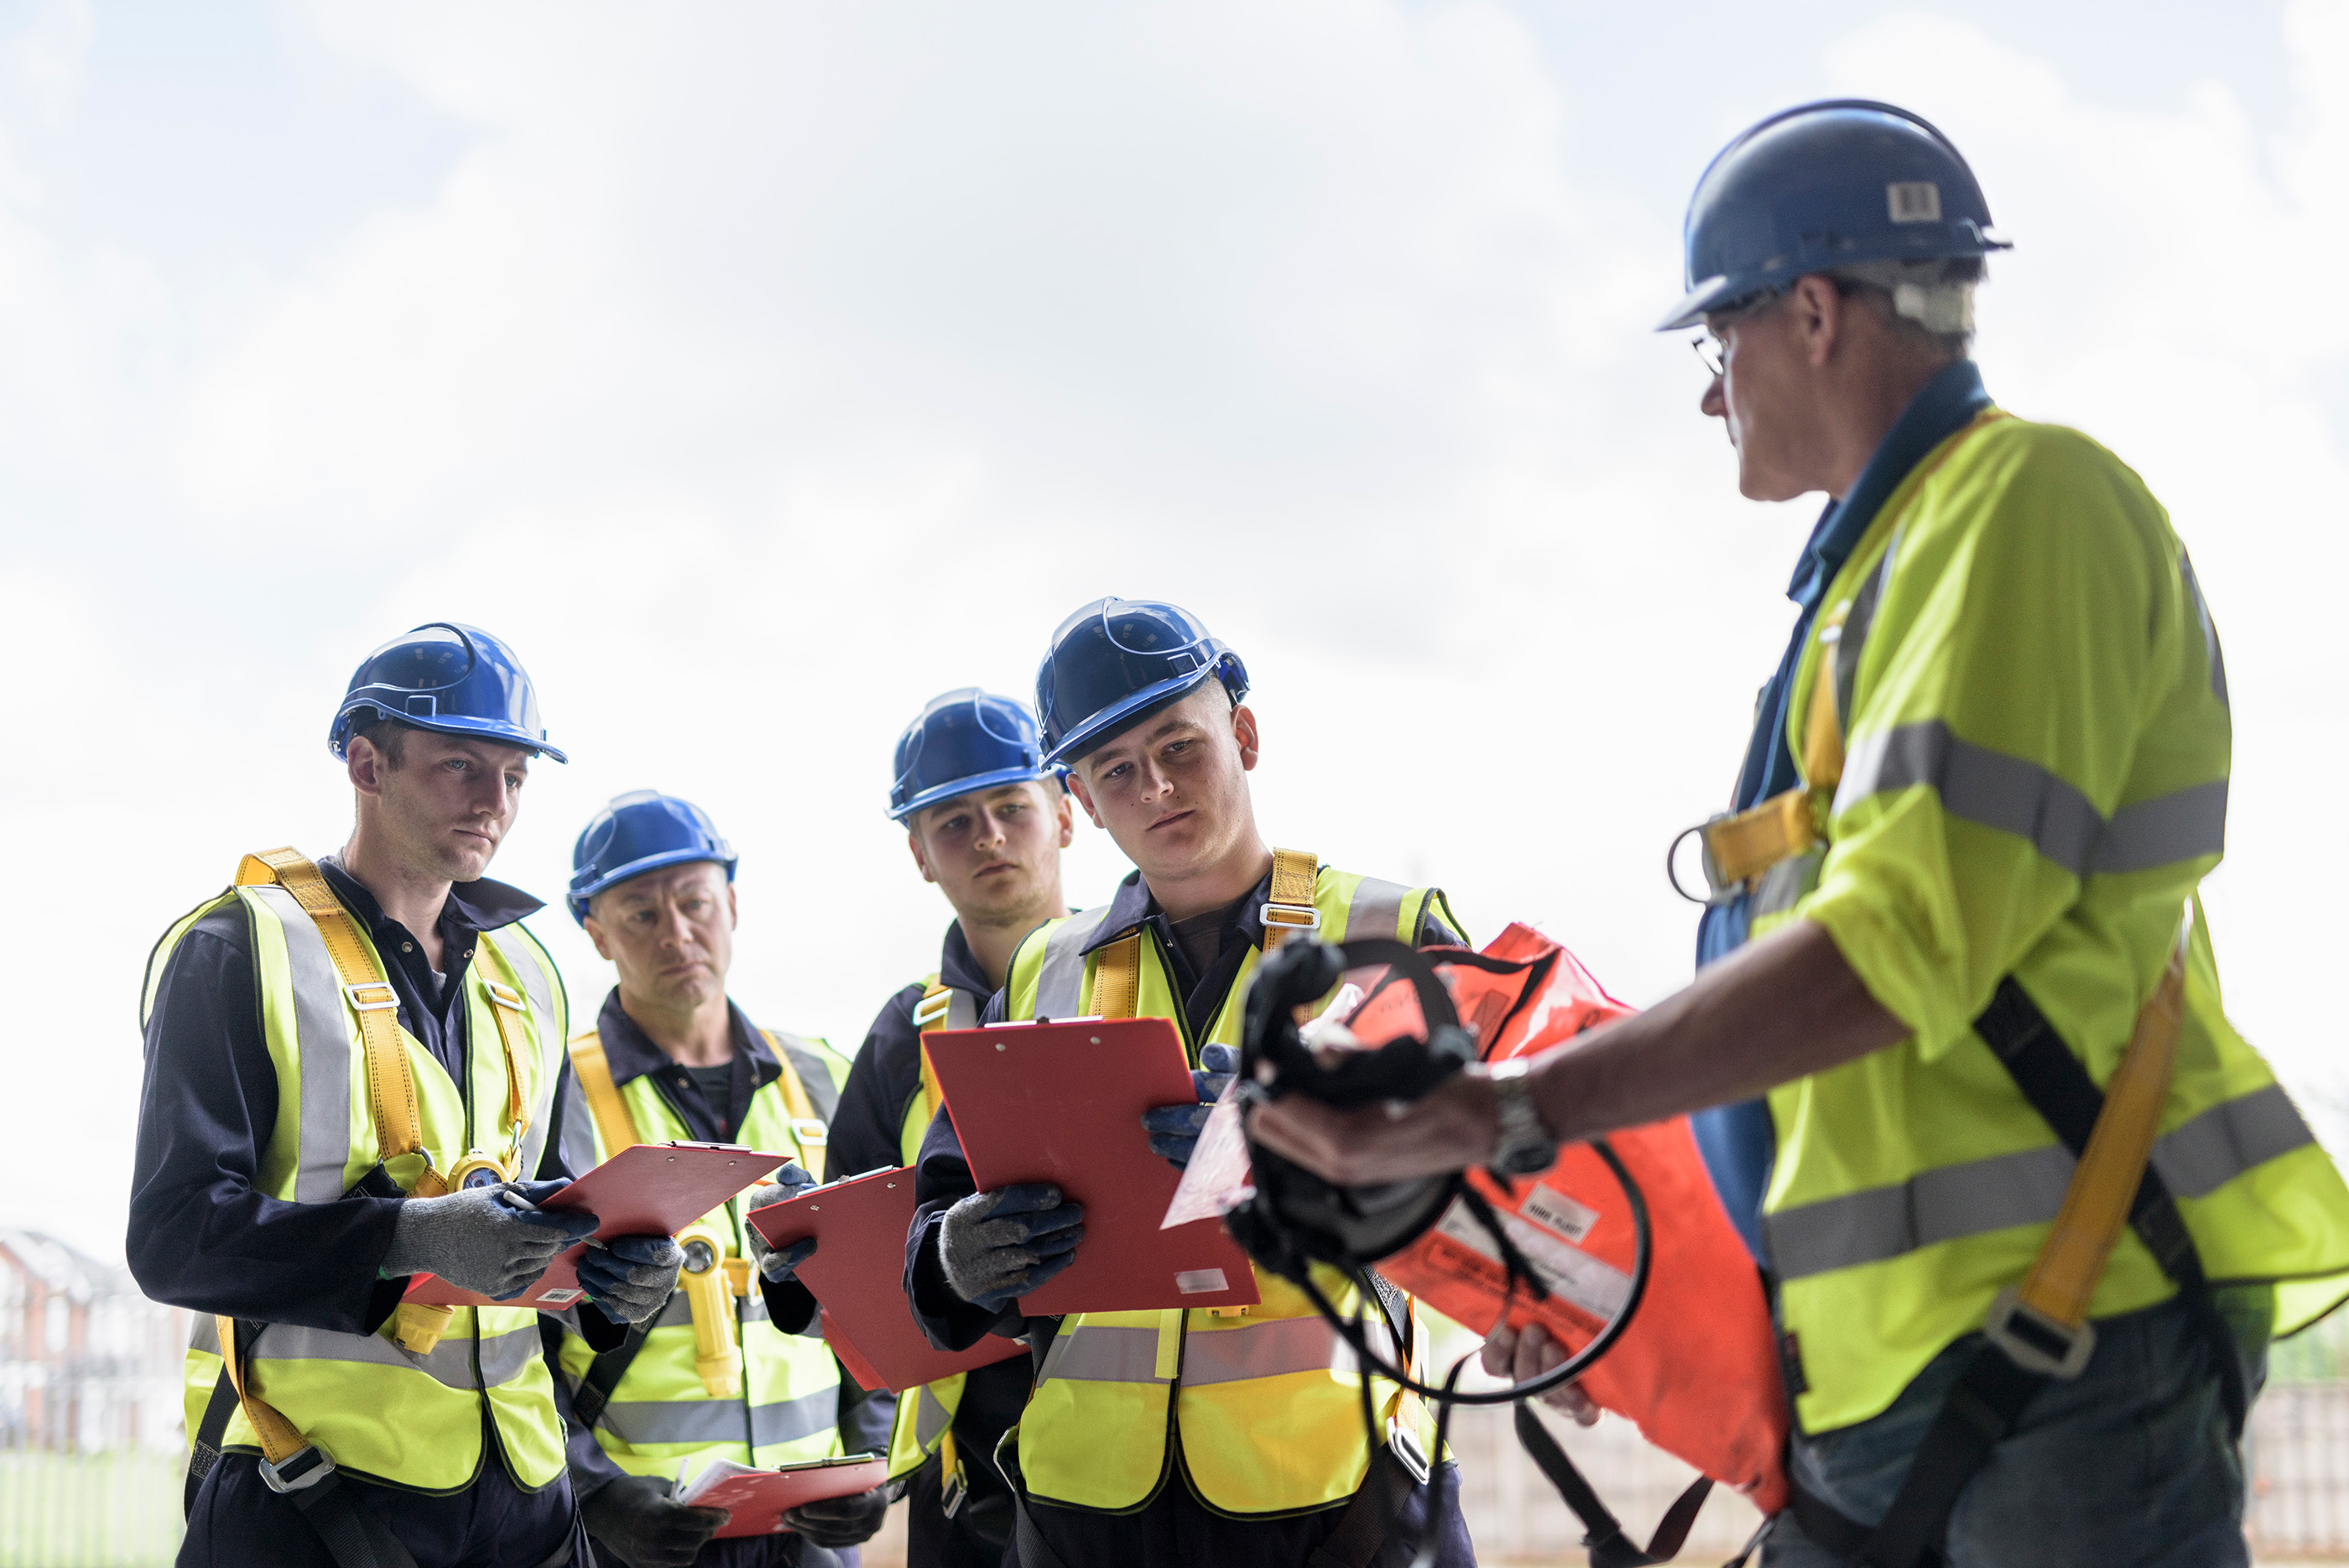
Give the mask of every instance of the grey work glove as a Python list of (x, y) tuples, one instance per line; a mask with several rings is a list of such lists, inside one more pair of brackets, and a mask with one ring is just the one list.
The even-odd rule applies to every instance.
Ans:
[(883, 1522), (891, 1501), (886, 1487), (842, 1497), (813, 1501), (783, 1512), (783, 1521), (806, 1541), (831, 1550), (858, 1545), (873, 1537)]
[(569, 1184), (563, 1180), (500, 1183), (468, 1189), (441, 1197), (404, 1199), (396, 1216), (392, 1242), (379, 1270), (385, 1278), (429, 1272), (460, 1287), (500, 1301), (518, 1296), (536, 1282), (557, 1254), (593, 1233), (599, 1223), (595, 1214), (576, 1210), (540, 1212), (523, 1206), (544, 1201)]
[(940, 1255), (947, 1286), (962, 1300), (986, 1310), (999, 1311), (1014, 1298), (1036, 1288), (1067, 1267), (1082, 1235), (1082, 1208), (1064, 1199), (1057, 1186), (1032, 1182), (968, 1196), (949, 1207), (941, 1224)]
[(610, 1317), (634, 1325), (658, 1313), (675, 1291), (678, 1275), (684, 1261), (684, 1250), (669, 1236), (621, 1236), (585, 1251), (576, 1267), (579, 1282), (595, 1305)]
[[(771, 1249), (754, 1225), (744, 1226), (752, 1257), (757, 1261), (762, 1278), (779, 1284), (793, 1282), (795, 1269), (813, 1255), (818, 1243), (811, 1237), (779, 1251)], [(812, 1175), (796, 1163), (784, 1165), (776, 1174), (777, 1181), (754, 1189), (745, 1200), (744, 1214), (800, 1195), (818, 1184)]]
[(730, 1517), (727, 1510), (681, 1506), (670, 1499), (671, 1482), (657, 1477), (628, 1476), (607, 1483), (585, 1500), (581, 1510), (584, 1523), (605, 1550), (633, 1568), (688, 1568), (708, 1541)]
[(1155, 1107), (1144, 1113), (1143, 1119), (1152, 1150), (1180, 1168), (1187, 1166), (1211, 1110), (1233, 1080), (1239, 1061), (1237, 1048), (1224, 1044), (1209, 1044), (1201, 1053), (1202, 1069), (1191, 1073), (1197, 1103)]

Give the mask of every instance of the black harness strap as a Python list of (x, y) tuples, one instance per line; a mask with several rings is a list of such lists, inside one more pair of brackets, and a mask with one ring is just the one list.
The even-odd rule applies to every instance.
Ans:
[(1346, 1505), (1335, 1526), (1307, 1560), (1306, 1568), (1372, 1568), (1393, 1530), (1413, 1484), (1411, 1475), (1382, 1444), (1374, 1449), (1364, 1481)]
[[(1912, 1568), (1939, 1562), (1949, 1522), (1963, 1487), (1983, 1468), (2050, 1376), (2019, 1366), (1995, 1343), (1985, 1343), (1969, 1362), (1920, 1441), (1897, 1496), (1874, 1529), (1858, 1524), (1797, 1486), (1792, 1504), (1798, 1523), (1814, 1541), (1867, 1568)], [(2027, 1100), (2076, 1158), (2083, 1155), (2105, 1102), (2103, 1093), (2029, 995), (2011, 975), (2002, 980), (1974, 1027)], [(2240, 1440), (2248, 1406), (2246, 1376), (2235, 1339), (2216, 1307), (2192, 1241), (2159, 1173), (2148, 1163), (2141, 1176), (2129, 1215), (2131, 1226), (2172, 1282), (2212, 1351), (2233, 1436)]]
[(584, 1427), (593, 1429), (636, 1358), (639, 1355), (659, 1314), (643, 1323), (631, 1325), (622, 1344), (595, 1357), (572, 1397), (573, 1410)]
[[(195, 1433), (191, 1435), (191, 1462), (183, 1486), (183, 1520), (191, 1516), (202, 1482), (218, 1461), (227, 1426), (238, 1407), (237, 1397), (224, 1363)], [(246, 1345), (261, 1332), (261, 1323), (238, 1321), (235, 1329), (236, 1345)]]
[(1516, 1407), (1515, 1428), (1521, 1443), (1584, 1526), (1591, 1568), (1640, 1568), (1671, 1561), (1679, 1552), (1713, 1485), (1711, 1479), (1701, 1476), (1682, 1491), (1663, 1515), (1648, 1546), (1642, 1550), (1627, 1534), (1527, 1403)]

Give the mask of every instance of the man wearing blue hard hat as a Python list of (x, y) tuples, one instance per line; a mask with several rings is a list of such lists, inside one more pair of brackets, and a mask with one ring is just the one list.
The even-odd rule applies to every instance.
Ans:
[[(1013, 700), (966, 687), (932, 699), (904, 732), (895, 748), (887, 815), (905, 827), (908, 850), (925, 880), (939, 887), (954, 910), (936, 970), (892, 995), (876, 1017), (852, 1069), (833, 1128), (834, 1157), (843, 1173), (913, 1164), (940, 1102), (926, 1070), (921, 1037), (933, 1030), (970, 1027), (1004, 980), (1020, 939), (1044, 922), (1065, 915), (1059, 859), (1073, 833), (1071, 805), (1030, 711)], [(1010, 1501), (991, 1458), (1001, 1437), (1018, 1418), (1030, 1383), (1027, 1363), (1002, 1362), (900, 1394), (891, 1449), (892, 1476), (906, 1478), (910, 1568), (997, 1568), (1010, 1539)], [(793, 1251), (793, 1265), (813, 1254), (812, 1241)]]
[(1256, 1136), (1339, 1181), (1370, 1181), (1483, 1162), (1689, 1111), (1719, 1195), (1771, 1284), (1793, 1417), (1793, 1507), (1772, 1522), (1766, 1564), (2243, 1564), (2241, 1431), (2271, 1334), (2302, 1328), (2349, 1296), (2349, 1190), (2268, 1068), (2227, 1021), (2197, 888), (2222, 854), (2232, 721), (2219, 635), (2182, 543), (2138, 476), (2083, 434), (2013, 417), (1992, 403), (1970, 353), (1972, 295), (1994, 240), (1982, 192), (1956, 148), (1921, 118), (1883, 103), (1838, 100), (1774, 115), (1730, 143), (1700, 180), (1687, 219), (1687, 294), (1663, 328), (1706, 327), (1703, 413), (1724, 421), (1748, 498), (1829, 497), (1789, 585), (1799, 618), (1763, 700), (1728, 813), (1690, 831), (1704, 874), (1697, 981), (1682, 993), (1503, 1077), (1472, 1069), (1397, 1119), (1280, 1103), (1254, 1118)]
[[(403, 1301), (414, 1277), (429, 1273), (497, 1301), (517, 1296), (596, 1220), (592, 1213), (537, 1211), (577, 1170), (564, 1157), (580, 1110), (564, 1054), (565, 992), (550, 957), (520, 923), (540, 902), (482, 875), (512, 826), (533, 758), (564, 758), (547, 742), (531, 681), (506, 644), (472, 626), (431, 622), (374, 650), (353, 676), (327, 737), (357, 794), (357, 826), (340, 853), (310, 860), (290, 847), (246, 855), (231, 887), (175, 922), (154, 950), (143, 1000), (146, 1064), (126, 1251), (147, 1294), (200, 1314), (186, 1367), (190, 1467), (182, 1564), (315, 1564), (350, 1568), (586, 1563), (564, 1463), (564, 1431), (533, 1311), (509, 1307), (449, 1308)], [(667, 1237), (619, 1237), (578, 1267), (591, 1300), (565, 1315), (591, 1344), (614, 1346), (668, 1298), (683, 1253)]]
[(644, 790), (615, 798), (582, 832), (574, 850), (568, 907), (617, 975), (593, 1029), (570, 1042), (569, 1054), (587, 1112), (567, 1127), (573, 1163), (584, 1169), (637, 1142), (730, 1142), (793, 1156), (778, 1182), (732, 1199), (679, 1233), (686, 1262), (674, 1298), (616, 1347), (566, 1331), (554, 1348), (572, 1417), (569, 1463), (585, 1521), (605, 1563), (639, 1568), (827, 1568), (877, 1528), (887, 1502), (878, 1490), (789, 1511), (786, 1532), (710, 1539), (729, 1515), (675, 1502), (671, 1488), (720, 1460), (762, 1469), (879, 1448), (890, 1425), (888, 1396), (860, 1401), (812, 1324), (814, 1303), (802, 1286), (770, 1282), (754, 1295), (751, 1277), (764, 1247), (743, 1217), (753, 1208), (824, 1178), (828, 1124), (848, 1064), (823, 1041), (756, 1027), (726, 993), (737, 919), (736, 852), (698, 805)]
[[(1357, 1381), (1330, 1375), (1340, 1343), (1301, 1290), (1259, 1269), (1259, 1303), (1239, 1310), (1092, 1314), (1030, 1322), (1015, 1301), (1066, 1266), (1082, 1242), (1081, 1214), (1049, 1185), (977, 1192), (950, 1118), (933, 1120), (921, 1147), (906, 1280), (916, 1316), (936, 1344), (959, 1348), (989, 1333), (1030, 1336), (1044, 1369), (1003, 1455), (1017, 1475), (1015, 1562), (1072, 1568), (1168, 1568), (1192, 1563), (1369, 1568), (1424, 1540), (1446, 1568), (1473, 1563), (1452, 1463), (1436, 1455), (1431, 1414), (1382, 1383), (1371, 1395), (1387, 1442), (1371, 1445)], [(1036, 682), (1046, 764), (1067, 766), (1075, 798), (1137, 867), (1106, 905), (1044, 925), (1019, 943), (988, 1019), (1154, 1015), (1174, 1021), (1192, 1056), (1198, 1102), (1149, 1113), (1152, 1147), (1186, 1163), (1207, 1111), (1236, 1065), (1243, 991), (1261, 955), (1293, 931), (1442, 943), (1461, 940), (1442, 893), (1340, 872), (1306, 851), (1268, 846), (1257, 825), (1247, 777), (1260, 759), (1260, 733), (1240, 657), (1179, 606), (1107, 598), (1076, 610), (1057, 630)], [(1352, 1282), (1325, 1269), (1316, 1282), (1340, 1313), (1381, 1313), (1407, 1356), (1420, 1352), (1424, 1326), (1401, 1294), (1364, 1302)], [(1162, 1344), (1162, 1319), (1181, 1324), (1174, 1358), (1126, 1353), (1134, 1343)]]

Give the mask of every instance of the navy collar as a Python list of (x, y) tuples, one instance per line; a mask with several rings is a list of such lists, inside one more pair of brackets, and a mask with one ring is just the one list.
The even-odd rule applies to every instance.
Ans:
[[(440, 927), (466, 934), (494, 930), (514, 923), (543, 908), (543, 902), (511, 886), (487, 878), (453, 884), (439, 917)], [(371, 929), (394, 925), (374, 895), (344, 867), (337, 855), (326, 855), (316, 862), (340, 900), (366, 919)]]
[[(649, 1074), (665, 1075), (657, 1081), (676, 1083), (685, 1071), (657, 1045), (623, 1007), (616, 985), (607, 996), (597, 1018), (597, 1034), (616, 1087)], [(762, 1036), (739, 1007), (728, 1002), (736, 1060), (747, 1060), (752, 1067), (754, 1089), (779, 1079), (781, 1066)], [(740, 1103), (747, 1111), (747, 1097)]]
[[(1082, 950), (1085, 955), (1131, 934), (1154, 920), (1162, 927), (1160, 933), (1171, 949), (1174, 945), (1171, 929), (1138, 868), (1122, 880), (1101, 922)], [(1264, 932), (1260, 910), (1269, 898), (1271, 874), (1270, 870), (1241, 902), (1236, 926), (1253, 946), (1261, 947)]]
[(1873, 452), (1842, 501), (1830, 501), (1816, 524), (1788, 587), (1788, 597), (1806, 608), (1813, 607), (1866, 534), (1883, 504), (1924, 456), (1992, 405), (1975, 362), (1960, 358), (1940, 370), (1920, 389)]
[(983, 1001), (998, 989), (986, 979), (957, 919), (949, 926), (942, 946), (938, 981), (948, 988), (976, 995)]

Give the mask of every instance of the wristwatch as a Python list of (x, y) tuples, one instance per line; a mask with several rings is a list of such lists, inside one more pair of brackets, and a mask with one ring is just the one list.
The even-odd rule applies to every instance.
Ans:
[(1557, 1158), (1559, 1144), (1542, 1120), (1529, 1090), (1528, 1064), (1521, 1060), (1502, 1063), (1491, 1070), (1490, 1079), (1496, 1093), (1496, 1135), (1493, 1152), (1485, 1163), (1487, 1169), (1503, 1176), (1531, 1175), (1547, 1169)]

